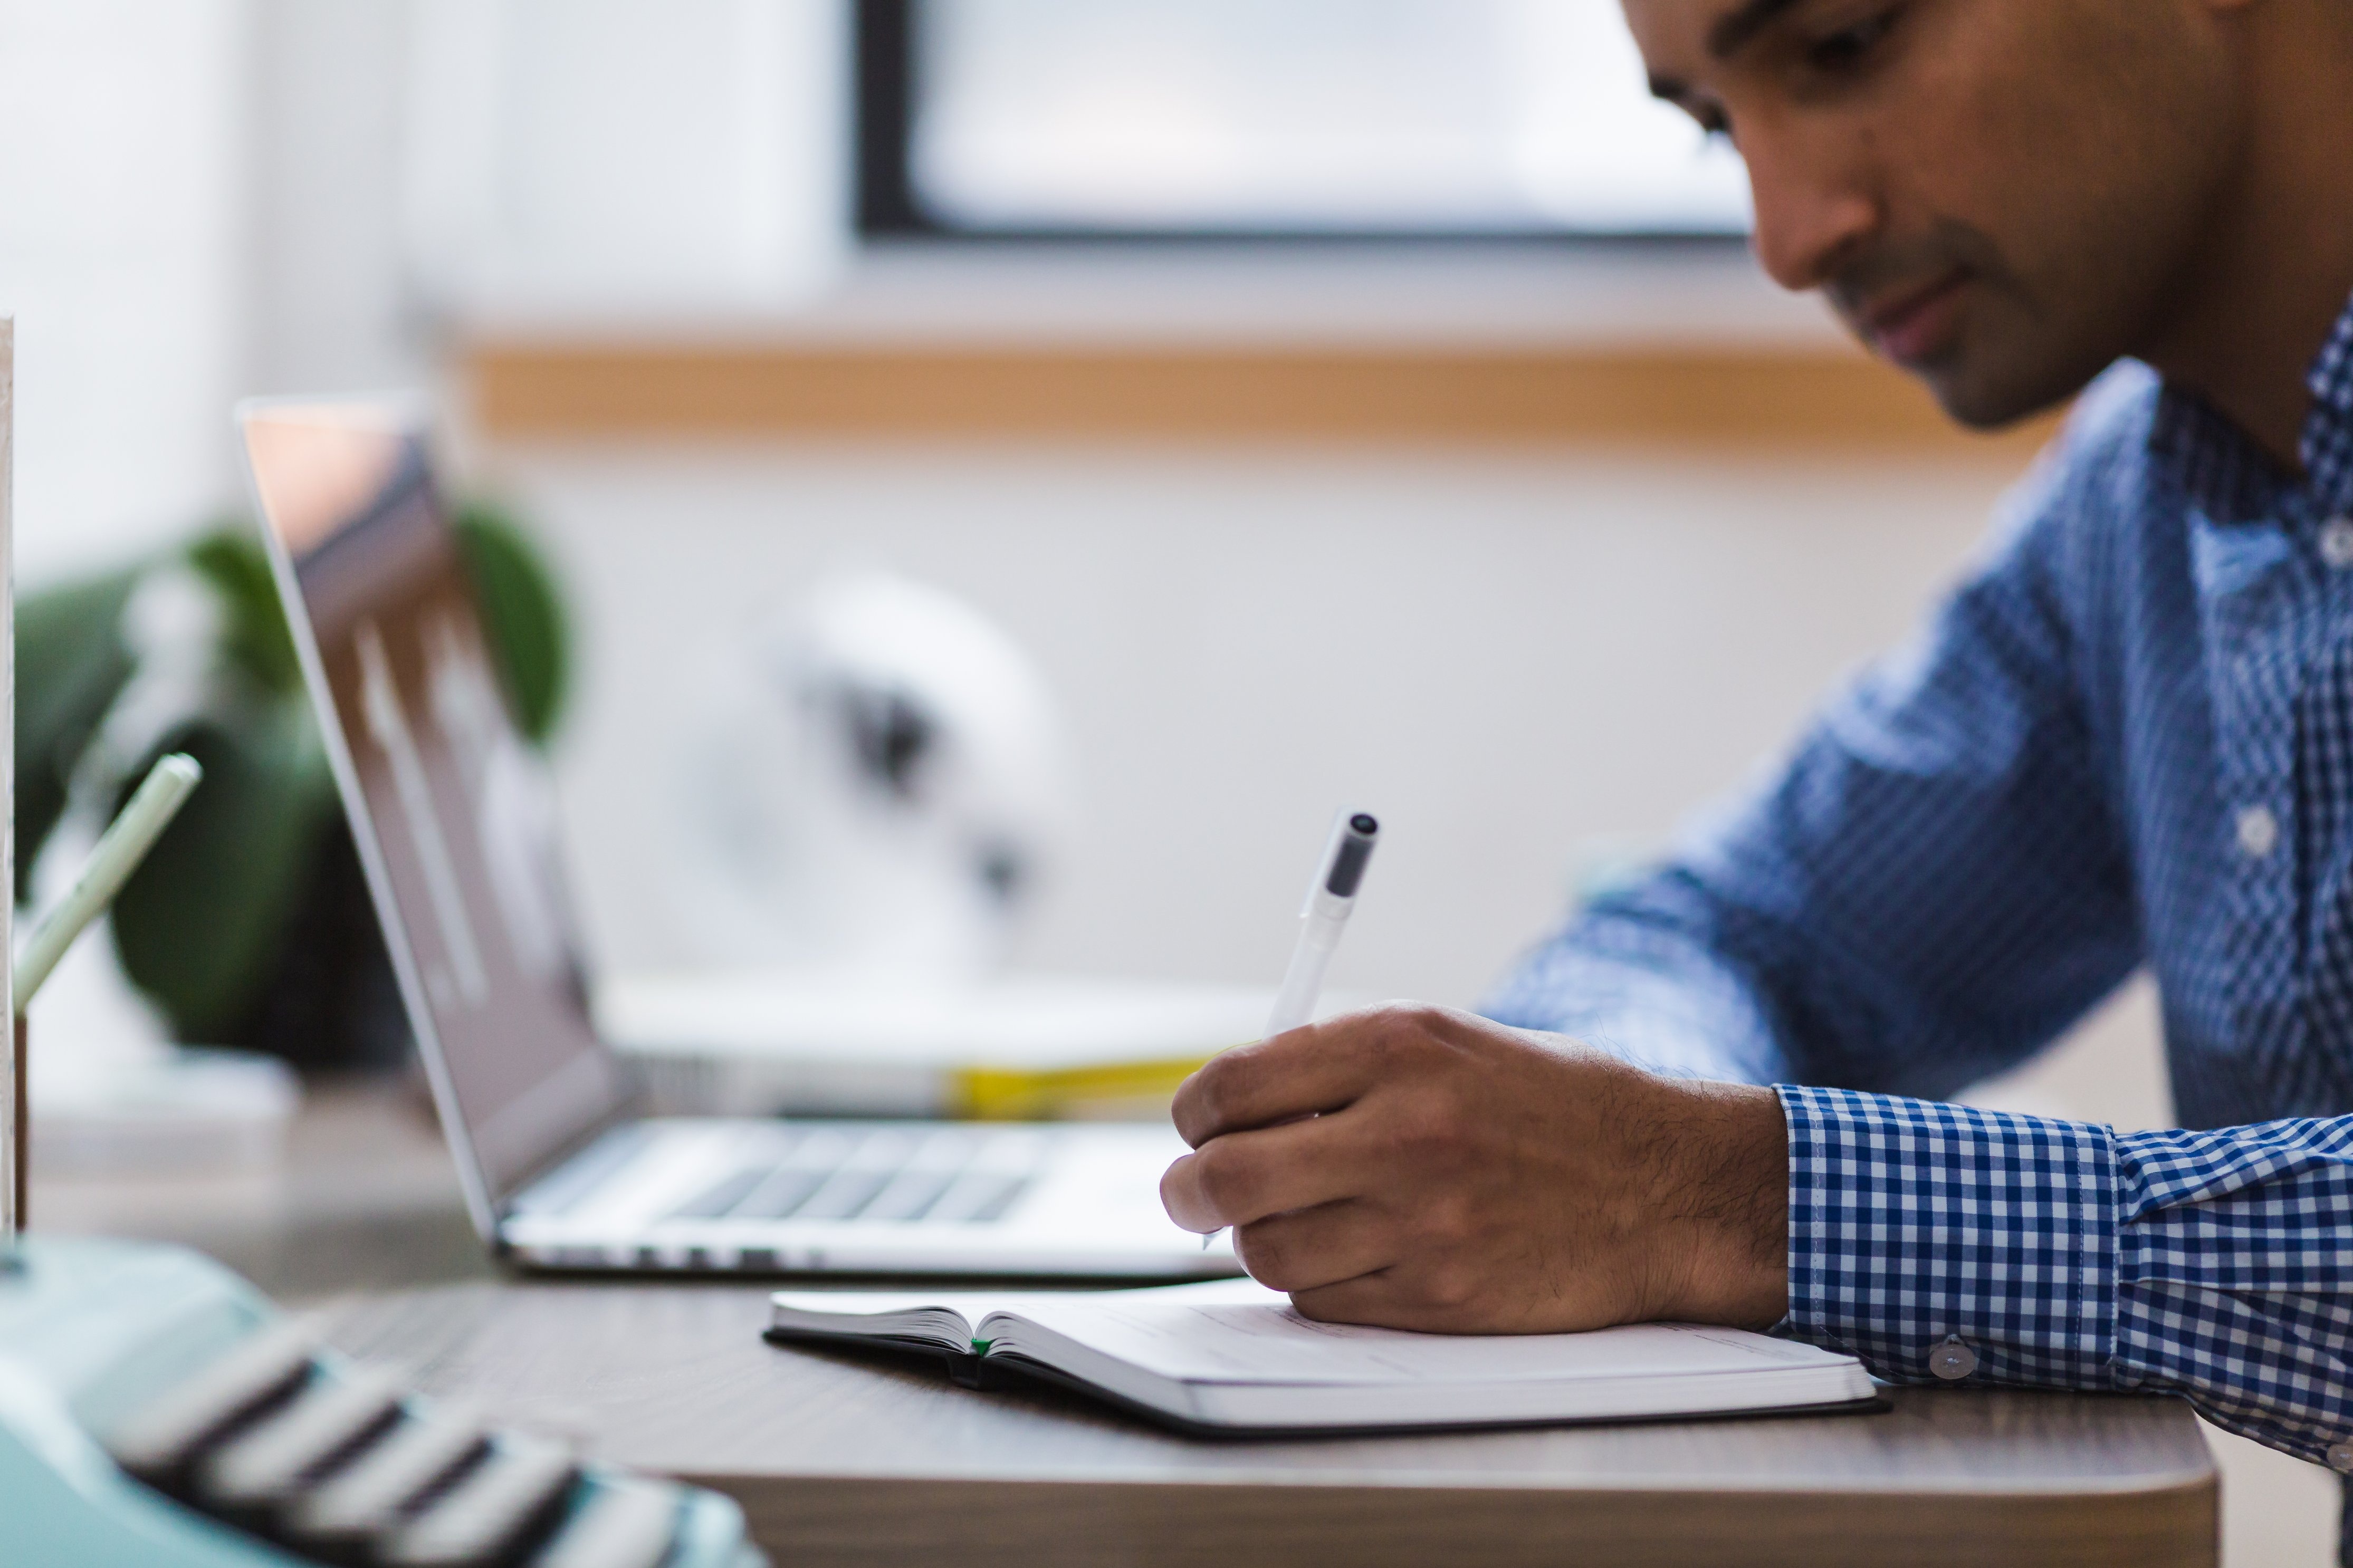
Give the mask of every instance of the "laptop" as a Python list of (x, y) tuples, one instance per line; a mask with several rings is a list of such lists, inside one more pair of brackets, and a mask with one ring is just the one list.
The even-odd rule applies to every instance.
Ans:
[(1229, 1244), (1203, 1245), (1165, 1216), (1157, 1179), (1184, 1147), (1170, 1127), (1103, 1123), (1034, 1124), (645, 1116), (626, 1065), (595, 1032), (569, 900), (559, 869), (549, 773), (513, 725), (428, 454), (427, 407), (406, 399), (250, 401), (237, 412), (266, 542), (344, 806), (474, 1225), (496, 1251), (530, 1268), (1180, 1279), (1240, 1272)]

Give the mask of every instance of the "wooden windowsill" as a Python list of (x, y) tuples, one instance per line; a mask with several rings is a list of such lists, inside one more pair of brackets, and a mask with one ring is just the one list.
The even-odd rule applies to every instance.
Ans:
[(2049, 437), (2049, 420), (1989, 437), (1957, 431), (1916, 383), (1854, 352), (1800, 348), (1450, 348), (1433, 345), (1232, 347), (765, 344), (754, 346), (635, 345), (511, 342), (477, 343), (464, 360), (475, 420), (491, 439), (876, 437), (973, 439), (1690, 446), (2021, 458)]
[(1986, 456), (2012, 462), (2047, 437), (2048, 421), (1990, 439), (1957, 431), (1917, 384), (1858, 352), (1815, 302), (1779, 293), (1736, 247), (1661, 252), (1491, 247), (958, 247), (913, 244), (862, 254), (828, 296), (795, 315), (761, 321), (641, 323), (616, 336), (554, 320), (477, 322), (462, 360), (478, 427), (493, 440), (871, 438), (1666, 446)]

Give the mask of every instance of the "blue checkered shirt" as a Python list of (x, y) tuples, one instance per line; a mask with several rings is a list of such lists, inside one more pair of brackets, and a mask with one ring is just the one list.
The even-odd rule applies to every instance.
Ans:
[[(1851, 1352), (1897, 1383), (1944, 1373), (2009, 1384), (2179, 1392), (2218, 1424), (2312, 1460), (2352, 1466), (2353, 1336), (2353, 309), (2316, 361), (2299, 480), (2197, 397), (2126, 363), (2088, 391), (2062, 438), (2009, 500), (1991, 546), (1912, 645), (1857, 678), (1746, 798), (1693, 828), (1665, 867), (1592, 903), (1524, 961), (1484, 1007), (1500, 1021), (1593, 1038), (1660, 1070), (1780, 1085), (1791, 1152), (1788, 1332)], [(2179, 1130), (2142, 1132), (1940, 1104), (1938, 1100), (2034, 1054), (2144, 964), (2158, 980)]]

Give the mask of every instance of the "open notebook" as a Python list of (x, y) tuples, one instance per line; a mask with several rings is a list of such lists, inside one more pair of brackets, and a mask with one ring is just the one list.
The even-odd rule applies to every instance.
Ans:
[(1469, 1337), (1323, 1324), (1300, 1317), (1283, 1296), (1246, 1279), (1166, 1288), (1090, 1292), (776, 1292), (770, 1339), (827, 1341), (944, 1357), (956, 1381), (977, 1386), (997, 1370), (1071, 1385), (1180, 1428), (1208, 1432), (1365, 1430), (1534, 1424), (1871, 1407), (1876, 1387), (1854, 1358), (1738, 1330), (1656, 1323), (1573, 1334)]

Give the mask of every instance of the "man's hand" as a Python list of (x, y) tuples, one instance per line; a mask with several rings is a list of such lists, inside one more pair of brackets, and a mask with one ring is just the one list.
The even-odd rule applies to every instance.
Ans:
[(1447, 1009), (1398, 1005), (1359, 1012), (1222, 1054), (1187, 1079), (1174, 1100), (1175, 1124), (1196, 1152), (1175, 1162), (1160, 1184), (1165, 1206), (1178, 1225), (1201, 1233), (1231, 1225), (1243, 1265), (1312, 1319), (1451, 1332), (1543, 1332), (1671, 1319), (1765, 1328), (1785, 1314), (1788, 1163), (1784, 1114), (1770, 1089), (1660, 1079), (1564, 1038), (1514, 1030)]

